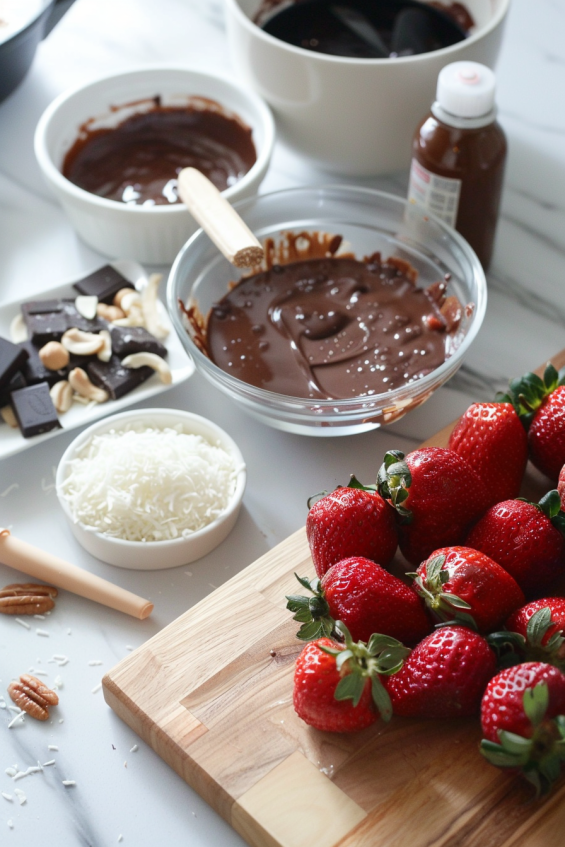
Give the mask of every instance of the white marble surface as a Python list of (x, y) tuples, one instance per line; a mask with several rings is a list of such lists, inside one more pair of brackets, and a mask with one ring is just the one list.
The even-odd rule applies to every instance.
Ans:
[[(96, 688), (105, 671), (190, 606), (305, 522), (307, 495), (345, 481), (354, 470), (366, 477), (375, 474), (385, 448), (409, 448), (452, 419), (473, 399), (488, 397), (510, 377), (542, 362), (564, 346), (565, 273), (565, 4), (559, 0), (513, 0), (498, 70), (500, 118), (508, 136), (510, 153), (495, 257), (489, 277), (489, 307), (484, 326), (462, 372), (423, 407), (389, 430), (340, 439), (314, 439), (277, 433), (248, 418), (198, 376), (158, 398), (161, 405), (184, 408), (210, 417), (235, 437), (248, 463), (248, 487), (239, 524), (225, 543), (205, 559), (189, 567), (153, 572), (121, 571), (93, 559), (77, 546), (59, 511), (52, 486), (53, 469), (72, 436), (68, 433), (0, 462), (0, 524), (10, 526), (14, 534), (155, 601), (154, 616), (142, 623), (63, 592), (54, 612), (44, 622), (29, 618), (29, 631), (9, 617), (0, 617), (0, 707), (10, 680), (33, 667), (49, 683), (61, 676), (60, 706), (45, 725), (29, 720), (8, 730), (12, 712), (0, 708), (0, 793), (12, 795), (12, 802), (0, 795), (0, 844), (15, 847), (106, 847), (110, 845), (243, 845), (241, 838), (113, 714)], [(42, 183), (33, 157), (32, 136), (38, 116), (54, 96), (67, 87), (103, 74), (147, 64), (178, 64), (231, 72), (219, 1), (210, 0), (77, 0), (39, 49), (30, 74), (18, 90), (0, 106), (0, 302), (37, 293), (97, 267), (103, 259), (79, 241)], [(279, 144), (262, 190), (329, 181)], [(404, 195), (408, 174), (402, 173), (364, 183)], [(14, 782), (4, 770), (17, 764), (19, 770), (52, 760), (56, 763)], [(0, 564), (0, 584), (16, 581), (22, 576)], [(50, 661), (54, 655), (69, 657), (64, 667)], [(20, 806), (15, 789), (25, 792), (26, 802)], [(74, 780), (77, 785), (65, 787), (61, 780)]]

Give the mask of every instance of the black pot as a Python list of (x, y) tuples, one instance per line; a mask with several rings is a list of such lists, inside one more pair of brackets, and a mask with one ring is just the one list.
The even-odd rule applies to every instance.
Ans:
[(53, 10), (56, 0), (45, 0), (44, 9), (31, 21), (6, 40), (0, 43), (0, 101), (4, 100), (21, 82), (31, 66), (37, 46), (44, 36), (47, 22)]

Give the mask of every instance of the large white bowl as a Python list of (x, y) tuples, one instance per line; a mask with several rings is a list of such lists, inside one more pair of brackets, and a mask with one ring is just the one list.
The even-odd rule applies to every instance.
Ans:
[(232, 202), (255, 195), (269, 166), (274, 140), (274, 122), (270, 111), (259, 96), (220, 76), (182, 68), (152, 68), (132, 71), (109, 76), (62, 94), (52, 102), (40, 118), (35, 134), (35, 153), (45, 179), (61, 203), (79, 236), (92, 247), (109, 257), (126, 256), (148, 264), (170, 264), (182, 246), (199, 227), (183, 204), (149, 207), (129, 205), (95, 195), (77, 186), (63, 176), (61, 169), (65, 155), (77, 138), (81, 124), (92, 118), (105, 118), (105, 126), (115, 125), (124, 119), (125, 110), (111, 111), (115, 107), (160, 95), (164, 105), (179, 105), (191, 98), (199, 96), (217, 101), (228, 112), (237, 114), (252, 130), (252, 136), (257, 152), (257, 161), (244, 177), (222, 193)]
[(427, 112), (434, 98), (438, 73), (446, 64), (463, 59), (477, 61), (493, 67), (499, 52), (504, 22), (511, 0), (464, 0), (477, 26), (467, 39), (457, 44), (429, 53), (393, 59), (356, 59), (321, 54), (292, 46), (264, 32), (252, 20), (263, 0), (225, 0), (226, 21), (232, 60), (245, 81), (273, 107), (281, 136), (301, 153), (326, 169), (346, 175), (384, 174), (409, 165), (412, 136), (418, 123)]
[[(224, 540), (235, 525), (240, 509), (246, 482), (245, 464), (239, 448), (227, 433), (211, 421), (198, 415), (174, 409), (150, 409), (129, 411), (108, 417), (85, 429), (68, 447), (61, 458), (56, 472), (56, 489), (60, 504), (76, 539), (90, 554), (107, 563), (124, 568), (143, 570), (154, 570), (180, 566), (197, 560), (208, 554)], [(186, 537), (166, 541), (134, 542), (113, 537), (97, 532), (74, 520), (67, 500), (61, 489), (69, 471), (69, 464), (92, 436), (99, 435), (114, 429), (118, 430), (131, 423), (141, 423), (158, 427), (182, 425), (185, 432), (202, 436), (213, 444), (217, 444), (233, 456), (238, 472), (235, 490), (230, 503), (226, 510), (210, 524)]]

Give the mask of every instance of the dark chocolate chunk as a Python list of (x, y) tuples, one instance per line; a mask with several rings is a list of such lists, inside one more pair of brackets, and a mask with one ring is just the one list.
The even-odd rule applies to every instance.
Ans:
[(0, 387), (6, 385), (15, 374), (22, 369), (28, 356), (27, 352), (18, 345), (13, 343), (7, 339), (0, 337)]
[(126, 327), (110, 325), (109, 329), (112, 341), (112, 351), (121, 358), (133, 353), (142, 352), (151, 352), (165, 358), (167, 354), (167, 349), (159, 340), (143, 327)]
[(0, 390), (0, 408), (9, 404), (11, 400), (11, 395), (12, 391), (25, 387), (27, 383), (21, 371), (15, 374), (6, 385), (3, 386)]
[(92, 383), (106, 390), (112, 399), (117, 399), (123, 396), (151, 377), (155, 373), (152, 368), (145, 366), (136, 369), (124, 367), (117, 356), (113, 355), (109, 362), (94, 360), (87, 364), (86, 369)]
[(107, 327), (106, 322), (97, 317), (93, 319), (87, 319), (78, 312), (73, 299), (65, 299), (54, 300), (30, 301), (22, 304), (21, 309), (30, 339), (38, 346), (42, 346), (50, 340), (59, 340), (66, 330), (75, 327), (81, 330), (96, 333)]
[(21, 431), (25, 439), (61, 427), (57, 414), (49, 393), (49, 385), (44, 382), (36, 385), (25, 387), (12, 392), (11, 399), (12, 406)]
[(88, 276), (74, 283), (73, 286), (80, 294), (87, 295), (97, 296), (99, 301), (105, 303), (112, 303), (113, 298), (118, 291), (123, 288), (134, 288), (133, 284), (124, 277), (109, 264), (100, 268)]
[(62, 379), (66, 379), (68, 371), (76, 367), (84, 367), (85, 363), (93, 357), (89, 356), (79, 356), (74, 354), (70, 354), (69, 365), (58, 370), (51, 370), (45, 367), (39, 356), (40, 347), (35, 346), (30, 340), (24, 342), (20, 342), (18, 346), (27, 351), (29, 357), (22, 369), (22, 373), (25, 378), (26, 384), (30, 385), (42, 382), (46, 382), (51, 386)]

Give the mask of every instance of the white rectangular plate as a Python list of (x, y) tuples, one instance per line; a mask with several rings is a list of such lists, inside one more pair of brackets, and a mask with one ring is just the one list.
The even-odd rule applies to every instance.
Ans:
[[(167, 358), (172, 374), (172, 385), (165, 385), (156, 374), (125, 396), (116, 400), (110, 400), (105, 403), (82, 405), (74, 402), (70, 410), (59, 416), (62, 428), (29, 438), (24, 438), (19, 429), (13, 429), (0, 420), (0, 459), (17, 453), (64, 432), (91, 423), (97, 419), (120, 411), (126, 407), (154, 396), (188, 379), (194, 371), (194, 365), (185, 352), (169, 320), (163, 304), (159, 302), (160, 318), (170, 331), (164, 342), (168, 352)], [(140, 291), (148, 279), (144, 270), (137, 262), (128, 260), (120, 260), (109, 263)], [(0, 335), (10, 340), (10, 326), (12, 321), (20, 312), (20, 301), (0, 305)], [(74, 280), (34, 295), (25, 300), (55, 299), (76, 296), (77, 292), (72, 287)]]

